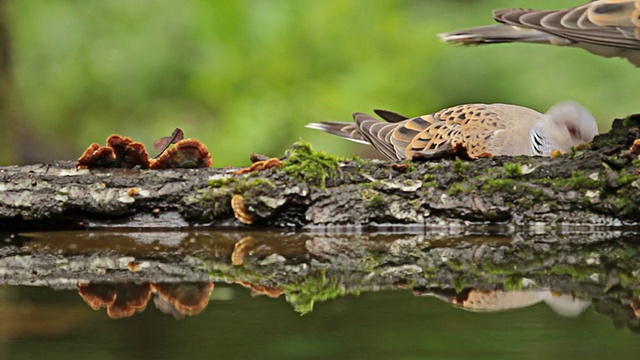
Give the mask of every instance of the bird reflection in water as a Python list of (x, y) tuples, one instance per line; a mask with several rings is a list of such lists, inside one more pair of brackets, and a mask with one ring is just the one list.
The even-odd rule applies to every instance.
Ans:
[(456, 307), (475, 312), (494, 312), (503, 311), (527, 307), (543, 302), (545, 303), (559, 315), (567, 317), (576, 317), (590, 307), (591, 301), (583, 299), (573, 294), (562, 294), (545, 289), (505, 290), (484, 290), (472, 288), (467, 288), (457, 293), (453, 290), (447, 291), (439, 289), (414, 289), (414, 295), (419, 296), (432, 296), (449, 303)]

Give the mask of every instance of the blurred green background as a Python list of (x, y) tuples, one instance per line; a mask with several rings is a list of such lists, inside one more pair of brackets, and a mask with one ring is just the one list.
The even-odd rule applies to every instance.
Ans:
[(180, 126), (188, 137), (201, 139), (209, 148), (217, 166), (248, 164), (250, 153), (256, 152), (279, 157), (299, 137), (310, 141), (317, 148), (340, 155), (362, 154), (366, 147), (303, 127), (308, 122), (327, 120), (350, 121), (352, 112), (384, 108), (415, 116), (465, 102), (511, 102), (544, 111), (557, 101), (572, 99), (584, 103), (599, 120), (602, 132), (608, 130), (612, 119), (640, 111), (640, 102), (636, 89), (640, 81), (640, 70), (621, 59), (598, 58), (582, 50), (533, 45), (500, 45), (466, 48), (439, 43), (436, 33), (492, 23), (491, 9), (509, 7), (561, 8), (581, 4), (587, 0), (427, 0), (189, 0), (116, 0), (94, 1), (60, 0), (0, 0), (0, 55), (8, 51), (9, 65), (0, 67), (4, 75), (0, 81), (0, 126), (4, 138), (0, 145), (0, 164), (28, 163), (58, 159), (76, 159), (91, 142), (103, 143), (112, 132), (129, 136), (148, 145)]

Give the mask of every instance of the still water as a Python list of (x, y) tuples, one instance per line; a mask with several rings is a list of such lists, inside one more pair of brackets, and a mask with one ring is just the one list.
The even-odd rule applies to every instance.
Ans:
[[(248, 234), (172, 233), (94, 233), (78, 232), (6, 237), (5, 244), (0, 250), (0, 271), (4, 285), (0, 286), (0, 359), (148, 359), (250, 358), (369, 359), (637, 359), (640, 355), (640, 334), (633, 299), (616, 302), (627, 293), (624, 286), (604, 285), (608, 297), (600, 295), (596, 282), (571, 281), (564, 274), (548, 282), (533, 270), (519, 286), (506, 286), (494, 276), (473, 275), (482, 289), (475, 288), (467, 276), (464, 284), (448, 284), (453, 259), (462, 273), (471, 274), (473, 269), (461, 263), (455, 253), (508, 251), (512, 245), (525, 252), (528, 248), (512, 238), (488, 238), (486, 243), (475, 237), (437, 238), (427, 235), (370, 237), (363, 235), (328, 236), (272, 234), (268, 239), (252, 233), (250, 243), (255, 251), (247, 251), (241, 264), (232, 264), (232, 253)], [(426, 271), (425, 259), (436, 251), (448, 267), (430, 264), (437, 272)], [(606, 238), (590, 245), (589, 254), (611, 252)], [(572, 245), (572, 239), (556, 244), (554, 253), (562, 252), (562, 244)], [(310, 288), (308, 278), (320, 279)], [(462, 277), (457, 272), (452, 281), (459, 282)], [(614, 244), (628, 243), (618, 237)], [(413, 265), (418, 263), (423, 270), (418, 272)]]

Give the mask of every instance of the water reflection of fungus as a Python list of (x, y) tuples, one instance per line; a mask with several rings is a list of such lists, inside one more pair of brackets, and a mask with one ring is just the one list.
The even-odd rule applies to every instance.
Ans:
[(167, 283), (151, 284), (152, 288), (163, 301), (154, 301), (157, 307), (165, 313), (163, 306), (170, 305), (179, 314), (188, 316), (200, 314), (207, 306), (211, 295), (214, 289), (214, 284), (211, 282), (203, 282), (199, 283), (181, 283), (171, 284)]
[(206, 146), (198, 140), (192, 139), (185, 139), (180, 141), (179, 141), (172, 147), (163, 152), (157, 159), (152, 159), (151, 161), (150, 168), (155, 169), (182, 168), (205, 168), (209, 167), (214, 163)]
[(134, 284), (130, 283), (122, 284), (97, 284), (93, 283), (83, 284), (78, 283), (78, 292), (85, 302), (94, 310), (107, 309), (108, 316), (115, 319), (132, 316), (136, 313), (144, 311), (152, 293), (156, 294), (154, 301), (157, 308), (163, 312), (171, 314), (179, 319), (185, 315), (196, 315), (202, 312), (207, 306), (215, 285), (209, 281), (200, 283), (154, 284)]
[(107, 284), (78, 284), (78, 293), (93, 310), (98, 310), (106, 306), (108, 316), (115, 319), (132, 316), (137, 312), (141, 312), (145, 310), (148, 301), (151, 295), (151, 288), (149, 284), (121, 284), (117, 285)]
[(244, 201), (244, 196), (237, 194), (232, 197), (231, 202), (231, 206), (233, 210), (235, 217), (241, 222), (245, 224), (252, 224), (254, 220), (254, 215), (248, 212), (245, 206)]
[(252, 236), (246, 236), (235, 243), (233, 253), (232, 251), (231, 258), (232, 264), (235, 266), (240, 266), (244, 264), (244, 259), (246, 255), (249, 251), (249, 248), (253, 246), (255, 242)]
[(255, 284), (241, 280), (237, 280), (234, 282), (240, 285), (251, 290), (251, 295), (254, 296), (264, 295), (273, 298), (277, 298), (283, 294), (284, 288), (279, 287), (275, 288), (263, 285)]

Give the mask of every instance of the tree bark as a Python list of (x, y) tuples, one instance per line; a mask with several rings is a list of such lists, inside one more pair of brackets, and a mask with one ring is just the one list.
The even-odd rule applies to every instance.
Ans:
[[(640, 183), (638, 149), (630, 151), (633, 142), (640, 137), (640, 114), (615, 121), (611, 132), (597, 137), (589, 148), (555, 158), (525, 157), (500, 157), (470, 161), (456, 159), (398, 164), (382, 161), (337, 158), (311, 150), (307, 143), (295, 143), (285, 157), (283, 169), (276, 168), (240, 175), (232, 175), (226, 168), (156, 170), (114, 169), (77, 170), (71, 161), (27, 166), (0, 167), (0, 227), (11, 230), (62, 229), (123, 226), (136, 227), (234, 226), (296, 228), (310, 229), (328, 226), (362, 227), (399, 226), (423, 229), (483, 229), (490, 227), (500, 232), (512, 232), (517, 228), (574, 225), (595, 227), (635, 225), (640, 219)], [(236, 219), (231, 203), (233, 195), (240, 195), (250, 225), (244, 225)]]

